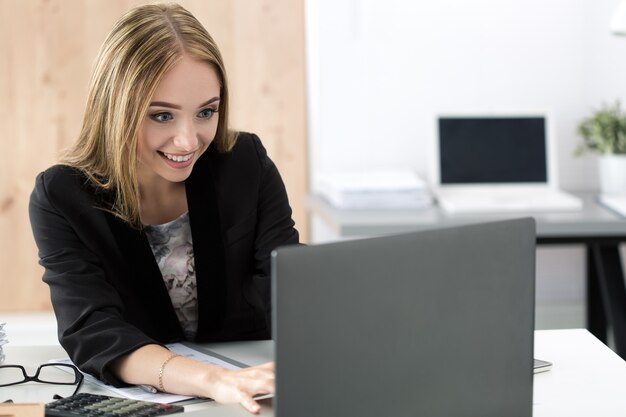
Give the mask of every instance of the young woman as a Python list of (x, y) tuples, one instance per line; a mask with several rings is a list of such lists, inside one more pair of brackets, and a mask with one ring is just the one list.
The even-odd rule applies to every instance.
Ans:
[(80, 369), (112, 384), (149, 384), (163, 391), (209, 397), (221, 402), (239, 402), (252, 413), (260, 410), (252, 396), (273, 392), (274, 371), (271, 363), (233, 372), (172, 354), (163, 344), (183, 340), (206, 342), (270, 338), (270, 299), (269, 254), (276, 247), (299, 242), (283, 182), (257, 136), (228, 129), (228, 87), (221, 54), (210, 35), (190, 13), (178, 5), (147, 5), (130, 10), (115, 26), (100, 50), (90, 88), (80, 137), (61, 162), (38, 175), (29, 208), (32, 227), (58, 323), (59, 341)]

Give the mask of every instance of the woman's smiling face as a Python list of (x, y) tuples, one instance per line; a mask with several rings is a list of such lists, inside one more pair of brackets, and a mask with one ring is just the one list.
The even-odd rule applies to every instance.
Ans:
[(167, 72), (156, 89), (141, 127), (137, 145), (138, 163), (137, 173), (140, 185), (155, 184), (163, 180), (174, 183), (182, 182), (188, 178), (197, 159), (204, 153), (215, 137), (218, 125), (218, 113), (221, 85), (216, 72), (211, 65), (191, 58), (184, 55), (173, 68)]

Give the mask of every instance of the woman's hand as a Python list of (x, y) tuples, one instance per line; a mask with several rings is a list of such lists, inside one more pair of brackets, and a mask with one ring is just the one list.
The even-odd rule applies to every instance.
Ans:
[(188, 357), (180, 356), (172, 356), (172, 352), (159, 345), (145, 345), (118, 359), (112, 365), (112, 370), (121, 380), (130, 384), (145, 384), (161, 388), (168, 393), (206, 397), (211, 398), (220, 403), (239, 403), (247, 410), (255, 414), (260, 411), (260, 407), (253, 397), (258, 395), (273, 394), (274, 390), (275, 375), (273, 362), (266, 363), (261, 365), (235, 370), (228, 370), (212, 364), (203, 363)]
[(216, 368), (215, 371), (208, 375), (207, 388), (209, 397), (220, 403), (239, 403), (247, 410), (252, 413), (257, 414), (260, 410), (260, 406), (253, 398), (254, 396), (274, 393), (275, 383), (274, 363), (270, 362), (261, 365), (237, 370), (229, 370), (221, 368)]

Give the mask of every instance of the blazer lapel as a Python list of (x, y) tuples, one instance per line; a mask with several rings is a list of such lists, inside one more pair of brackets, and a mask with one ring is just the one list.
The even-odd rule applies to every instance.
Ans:
[(143, 302), (142, 308), (150, 311), (150, 323), (145, 324), (153, 328), (165, 339), (179, 339), (183, 337), (179, 321), (174, 310), (161, 273), (146, 236), (144, 232), (132, 228), (124, 222), (110, 213), (105, 213), (114, 236), (126, 262), (129, 275), (125, 284), (135, 294), (140, 294)]
[(198, 314), (199, 318), (197, 340), (211, 340), (211, 335), (222, 330), (226, 309), (226, 298), (227, 294), (225, 270), (224, 249), (220, 224), (218, 202), (215, 184), (215, 178), (208, 158), (214, 149), (209, 148), (203, 158), (198, 160), (191, 175), (185, 182), (193, 244), (197, 285), (198, 303)]

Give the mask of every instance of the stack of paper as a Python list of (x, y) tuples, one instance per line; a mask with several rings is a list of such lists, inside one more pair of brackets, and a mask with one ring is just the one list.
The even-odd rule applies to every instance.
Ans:
[(6, 323), (0, 323), (0, 363), (1, 365), (4, 361), (5, 357), (3, 353), (3, 347), (7, 342), (8, 344), (8, 340), (6, 337), (6, 333), (4, 329), (4, 327)]
[(340, 172), (319, 174), (314, 181), (314, 192), (324, 198), (337, 208), (348, 209), (404, 208), (419, 208), (431, 205), (433, 201), (432, 196), (423, 180), (413, 172), (409, 170), (396, 170), (392, 171)]

